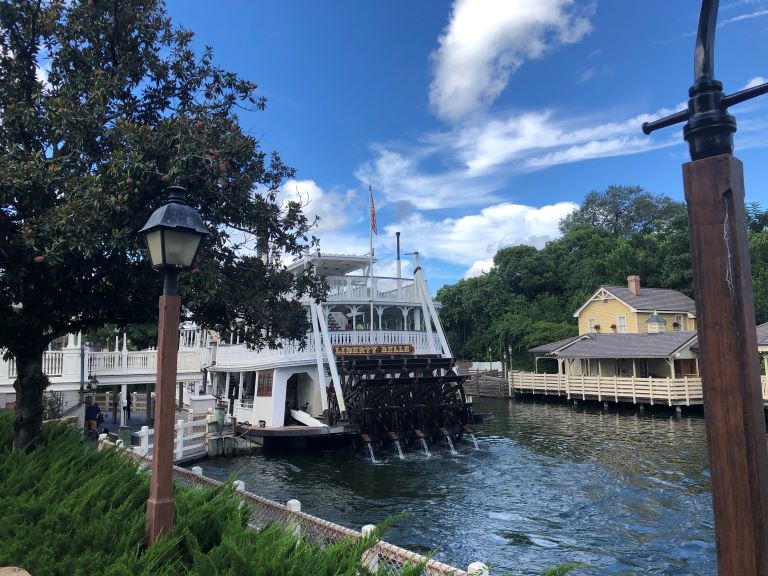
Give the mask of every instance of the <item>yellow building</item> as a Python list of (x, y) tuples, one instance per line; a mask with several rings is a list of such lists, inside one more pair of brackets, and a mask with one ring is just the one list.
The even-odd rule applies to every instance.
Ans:
[(675, 331), (686, 332), (696, 332), (695, 304), (692, 299), (675, 290), (652, 288), (641, 288), (639, 276), (633, 275), (627, 277), (627, 286), (600, 286), (592, 296), (573, 314), (578, 320), (579, 334), (600, 333), (649, 333)]

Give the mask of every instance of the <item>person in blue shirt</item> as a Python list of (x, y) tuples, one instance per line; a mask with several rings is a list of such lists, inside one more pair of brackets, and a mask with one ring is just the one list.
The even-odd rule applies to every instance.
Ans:
[(87, 406), (85, 410), (85, 430), (88, 432), (96, 432), (98, 424), (99, 417), (102, 413), (98, 404), (92, 404)]

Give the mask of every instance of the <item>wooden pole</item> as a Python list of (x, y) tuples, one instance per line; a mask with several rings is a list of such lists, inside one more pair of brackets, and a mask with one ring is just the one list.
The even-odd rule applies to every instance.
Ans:
[(719, 574), (731, 576), (768, 575), (768, 455), (761, 389), (750, 266), (746, 230), (742, 163), (728, 153), (687, 163), (683, 167), (685, 193), (688, 209), (705, 415), (710, 459), (712, 493)]
[(159, 300), (159, 315), (156, 399), (155, 427), (150, 494), (147, 507), (147, 537), (150, 545), (169, 532), (173, 526), (174, 512), (172, 473), (173, 467), (175, 399), (175, 385), (177, 374), (178, 329), (180, 314), (180, 297), (176, 295), (162, 295)]

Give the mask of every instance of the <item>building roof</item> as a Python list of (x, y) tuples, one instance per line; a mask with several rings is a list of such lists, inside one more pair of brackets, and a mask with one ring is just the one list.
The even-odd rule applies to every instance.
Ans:
[[(652, 358), (656, 357), (665, 358), (670, 357), (682, 349), (689, 347), (697, 342), (697, 332), (672, 331), (659, 333), (615, 333), (605, 334), (595, 333), (583, 335), (571, 344), (551, 351), (558, 357), (563, 358)], [(558, 343), (547, 345), (529, 350), (529, 352), (536, 354), (540, 350)]]
[(580, 339), (582, 336), (575, 336), (551, 343), (550, 343), (527, 350), (530, 353), (541, 355), (554, 353), (566, 346)]
[(764, 323), (757, 326), (757, 342), (759, 347), (764, 347), (768, 346), (768, 323)]
[(653, 288), (641, 288), (639, 294), (635, 295), (625, 286), (600, 286), (617, 298), (632, 307), (635, 311), (652, 312), (656, 311), (663, 312), (683, 312), (695, 314), (695, 304), (694, 300), (676, 290)]

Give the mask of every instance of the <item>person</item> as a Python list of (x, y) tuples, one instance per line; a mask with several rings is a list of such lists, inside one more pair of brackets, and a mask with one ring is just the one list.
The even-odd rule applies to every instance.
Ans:
[(98, 420), (103, 417), (101, 414), (101, 410), (98, 404), (94, 403), (86, 407), (85, 412), (85, 430), (88, 432), (97, 432)]
[(126, 423), (131, 417), (131, 412), (132, 402), (131, 393), (127, 394), (127, 399), (126, 408), (127, 414)]
[(346, 327), (346, 330), (351, 331), (349, 330), (353, 330), (353, 323), (352, 319), (348, 319)]

